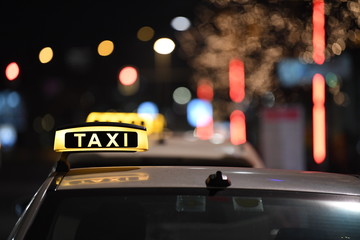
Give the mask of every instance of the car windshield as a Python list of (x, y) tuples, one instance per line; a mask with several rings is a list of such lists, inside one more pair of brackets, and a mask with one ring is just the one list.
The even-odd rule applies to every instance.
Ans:
[(360, 199), (356, 197), (350, 197), (335, 195), (277, 191), (260, 191), (230, 190), (214, 192), (206, 190), (186, 189), (131, 189), (125, 190), (72, 190), (51, 192), (47, 197), (25, 239), (71, 240), (76, 239), (191, 239), (307, 239), (360, 239)]

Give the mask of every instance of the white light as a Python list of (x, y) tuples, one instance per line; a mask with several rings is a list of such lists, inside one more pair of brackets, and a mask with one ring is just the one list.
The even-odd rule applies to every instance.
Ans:
[(347, 211), (349, 211), (359, 213), (360, 211), (360, 203), (358, 202), (347, 202), (336, 201), (332, 202), (329, 202), (328, 205)]
[(170, 54), (175, 48), (175, 44), (171, 39), (167, 38), (160, 38), (154, 43), (154, 47), (153, 48), (157, 53), (162, 54)]
[(189, 89), (185, 87), (178, 87), (173, 93), (173, 99), (176, 103), (181, 104), (187, 104), (191, 99), (191, 93)]
[(187, 30), (190, 26), (191, 25), (190, 20), (185, 17), (179, 16), (180, 17), (176, 17), (171, 21), (171, 25), (175, 30), (179, 31), (183, 31)]

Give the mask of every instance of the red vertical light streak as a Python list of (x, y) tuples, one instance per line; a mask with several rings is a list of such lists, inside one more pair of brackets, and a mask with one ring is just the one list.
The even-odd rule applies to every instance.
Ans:
[(237, 59), (232, 59), (229, 64), (229, 93), (231, 100), (238, 103), (240, 102), (244, 99), (245, 95), (245, 79), (244, 64), (241, 60)]
[(324, 6), (325, 8), (324, 0), (313, 0), (313, 13), (312, 17), (313, 27), (313, 59), (315, 63), (319, 64), (323, 64), (325, 60), (325, 23)]
[[(198, 85), (197, 88), (197, 97), (200, 99), (205, 100), (211, 102), (213, 99), (214, 93), (212, 84), (209, 81), (205, 80), (201, 80)], [(203, 140), (207, 140), (211, 139), (214, 133), (214, 128), (213, 119), (212, 119), (204, 126), (197, 126), (196, 129), (196, 135), (199, 139)]]
[(230, 139), (231, 143), (235, 145), (239, 145), (245, 143), (246, 141), (246, 125), (245, 116), (243, 112), (238, 110), (236, 110), (232, 112), (230, 116)]
[(313, 91), (312, 89), (313, 107), (313, 154), (314, 160), (317, 164), (321, 164), (325, 160), (326, 154), (326, 121), (325, 117), (326, 113), (324, 103), (325, 105), (325, 81), (324, 77), (320, 74), (315, 74), (313, 78)]
[[(320, 74), (314, 74), (312, 86), (313, 90), (312, 94), (313, 102), (313, 153), (314, 160), (318, 165), (325, 161), (326, 155), (326, 120), (325, 97), (325, 81), (324, 77)], [(313, 59), (315, 63), (319, 64), (323, 64), (325, 60), (325, 16), (324, 12), (325, 6), (324, 0), (313, 0), (313, 14), (312, 18), (313, 24)]]

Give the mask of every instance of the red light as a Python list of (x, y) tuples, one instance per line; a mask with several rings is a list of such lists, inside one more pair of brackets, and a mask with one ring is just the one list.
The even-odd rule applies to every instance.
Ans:
[(229, 66), (229, 94), (232, 101), (236, 102), (240, 102), (244, 99), (245, 95), (245, 79), (244, 64), (241, 60), (235, 59), (234, 59), (230, 61)]
[(317, 164), (321, 164), (325, 160), (326, 154), (326, 113), (324, 103), (325, 105), (325, 81), (324, 77), (320, 74), (314, 74), (312, 86), (313, 88), (312, 95), (314, 105), (313, 108), (313, 154), (314, 160)]
[(205, 81), (201, 81), (203, 82), (200, 82), (197, 88), (197, 96), (200, 100), (201, 99), (209, 101), (212, 101), (214, 95), (213, 88), (212, 84)]
[(231, 143), (235, 145), (239, 145), (245, 143), (246, 141), (246, 124), (245, 117), (244, 113), (238, 110), (236, 110), (232, 112), (230, 116), (230, 139)]
[(15, 80), (18, 76), (20, 72), (20, 70), (18, 64), (15, 62), (13, 62), (9, 64), (6, 68), (5, 72), (6, 78), (10, 81), (11, 81)]
[(325, 81), (324, 77), (320, 74), (315, 74), (313, 78), (312, 91), (312, 97), (314, 105), (324, 105), (325, 101)]
[(210, 139), (213, 135), (213, 122), (212, 120), (204, 126), (200, 127), (196, 127), (196, 135), (199, 139), (206, 140)]
[(313, 24), (313, 60), (318, 64), (323, 64), (325, 60), (325, 25), (324, 4), (324, 0), (313, 0), (313, 14), (312, 18)]
[(126, 86), (129, 86), (135, 83), (138, 78), (138, 74), (137, 70), (134, 67), (128, 66), (122, 69), (119, 74), (119, 80), (121, 83), (122, 84)]

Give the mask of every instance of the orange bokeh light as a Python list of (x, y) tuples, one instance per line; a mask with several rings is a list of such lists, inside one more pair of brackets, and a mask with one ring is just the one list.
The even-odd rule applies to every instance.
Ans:
[(230, 140), (233, 145), (238, 145), (242, 144), (246, 142), (246, 125), (245, 116), (243, 112), (239, 110), (236, 110), (232, 112), (230, 116)]

